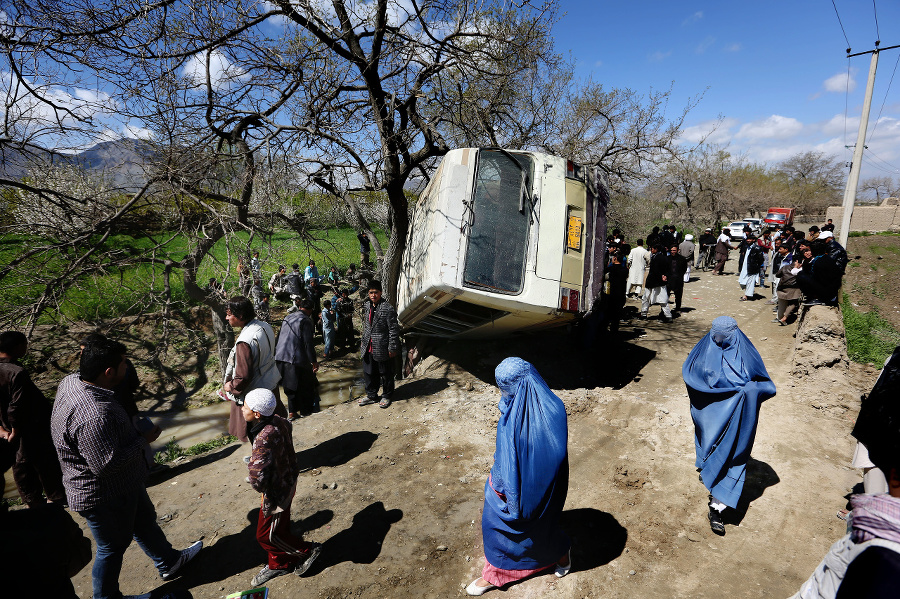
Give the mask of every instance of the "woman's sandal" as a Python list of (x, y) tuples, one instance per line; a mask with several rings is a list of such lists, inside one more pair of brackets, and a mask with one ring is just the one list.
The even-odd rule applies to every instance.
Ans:
[(382, 408), (388, 408), (391, 404), (391, 399), (384, 397), (382, 397), (379, 403), (379, 407)]
[(571, 548), (567, 554), (568, 562), (566, 566), (561, 566), (557, 564), (554, 572), (556, 577), (561, 578), (567, 575), (570, 571), (572, 566), (571, 553)]
[(377, 403), (377, 399), (366, 396), (367, 397), (361, 398), (358, 401), (358, 405), (361, 406), (371, 405), (372, 404)]
[(469, 584), (465, 589), (468, 595), (473, 596), (479, 596), (483, 594), (492, 589), (496, 588), (494, 584), (489, 584), (484, 587), (477, 585), (478, 580), (482, 579), (476, 579)]

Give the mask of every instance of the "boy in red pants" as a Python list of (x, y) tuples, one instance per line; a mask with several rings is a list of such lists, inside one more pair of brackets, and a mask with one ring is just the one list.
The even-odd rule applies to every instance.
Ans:
[(274, 414), (277, 399), (269, 389), (253, 389), (245, 397), (241, 412), (248, 423), (248, 435), (252, 444), (252, 452), (249, 464), (249, 482), (254, 489), (262, 493), (262, 503), (258, 522), (257, 539), (262, 548), (268, 552), (268, 563), (251, 581), (252, 586), (260, 586), (275, 577), (293, 572), (299, 576), (306, 572), (321, 551), (321, 544), (306, 542), (294, 536), (290, 530), (290, 510), (299, 472), (291, 436), (291, 425), (286, 419)]

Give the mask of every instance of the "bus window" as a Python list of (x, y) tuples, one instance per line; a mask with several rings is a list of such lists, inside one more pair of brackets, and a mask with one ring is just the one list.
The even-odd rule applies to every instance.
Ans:
[[(519, 211), (522, 192), (522, 170), (512, 158), (500, 152), (482, 150), (479, 154), (472, 205), (471, 226), (469, 232), (463, 277), (465, 286), (499, 293), (516, 294), (521, 293), (523, 285), (531, 214), (528, 203), (523, 211)], [(527, 174), (527, 185), (533, 181), (533, 162), (530, 156), (518, 154), (517, 158)]]

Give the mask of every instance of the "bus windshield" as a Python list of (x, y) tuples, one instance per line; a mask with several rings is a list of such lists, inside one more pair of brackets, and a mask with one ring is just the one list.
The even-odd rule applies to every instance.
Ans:
[(523, 194), (531, 195), (524, 187), (533, 185), (533, 161), (530, 156), (521, 154), (514, 155), (518, 162), (505, 153), (481, 149), (475, 179), (472, 207), (472, 214), (463, 276), (464, 286), (478, 288), (500, 293), (517, 294), (522, 291), (531, 216), (529, 203), (524, 201), (524, 209), (520, 210)]

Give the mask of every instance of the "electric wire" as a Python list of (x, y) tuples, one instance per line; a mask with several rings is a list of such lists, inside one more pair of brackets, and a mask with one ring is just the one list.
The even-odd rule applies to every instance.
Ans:
[(844, 135), (843, 139), (845, 148), (849, 152), (847, 133), (849, 102), (851, 67), (850, 59), (848, 56), (847, 63), (847, 71), (845, 91), (845, 103), (844, 126)]
[(850, 43), (843, 25), (834, 0), (832, 0), (832, 4), (834, 8), (835, 13), (839, 22), (840, 27), (847, 43), (848, 53), (850, 48)]
[(893, 176), (900, 174), (900, 169), (892, 168), (888, 168), (876, 163), (872, 161), (864, 153), (863, 158), (863, 163), (870, 169)]
[(891, 75), (883, 101), (871, 132), (869, 135), (869, 141), (873, 138), (875, 131), (877, 128), (892, 84), (893, 79), (896, 73), (897, 69), (900, 64), (900, 53), (898, 53), (898, 57)]
[(900, 171), (900, 167), (882, 158), (870, 150), (866, 152), (873, 158), (877, 160), (884, 165), (889, 168), (895, 171)]
[(877, 14), (877, 9), (876, 2), (877, 1), (873, 0), (873, 7), (874, 17), (876, 28), (876, 39), (880, 41), (880, 34), (878, 21)]

